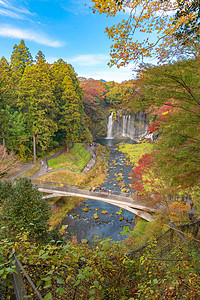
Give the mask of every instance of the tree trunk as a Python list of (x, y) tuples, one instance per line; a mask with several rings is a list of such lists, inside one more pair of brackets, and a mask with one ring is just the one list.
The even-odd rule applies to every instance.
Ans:
[(36, 164), (36, 143), (35, 136), (33, 133), (33, 148), (34, 160), (34, 164)]
[(68, 154), (69, 150), (69, 144), (67, 144), (66, 147), (66, 151)]
[(5, 144), (5, 141), (4, 132), (2, 132), (3, 138), (3, 152), (4, 156), (6, 152)]

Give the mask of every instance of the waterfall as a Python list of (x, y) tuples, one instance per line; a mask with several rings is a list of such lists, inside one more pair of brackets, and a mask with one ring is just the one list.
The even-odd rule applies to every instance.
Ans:
[(113, 138), (112, 134), (113, 128), (113, 112), (111, 112), (111, 114), (108, 119), (107, 130), (107, 139), (112, 139)]
[(107, 139), (120, 138), (120, 137), (129, 138), (133, 140), (140, 140), (142, 137), (147, 136), (147, 131), (149, 123), (147, 117), (143, 111), (142, 111), (132, 115), (124, 115), (122, 116), (118, 115), (113, 121), (113, 111), (111, 114), (108, 119), (107, 128)]
[(127, 135), (126, 136), (127, 130), (127, 126), (128, 116), (123, 116), (123, 122), (122, 133), (122, 137), (126, 137)]

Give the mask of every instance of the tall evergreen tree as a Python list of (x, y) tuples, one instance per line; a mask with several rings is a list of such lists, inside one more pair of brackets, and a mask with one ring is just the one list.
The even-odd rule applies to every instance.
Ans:
[(77, 141), (80, 138), (81, 132), (84, 128), (83, 123), (83, 118), (84, 114), (82, 100), (82, 92), (76, 75), (71, 65), (68, 64), (61, 59), (54, 63), (51, 69), (52, 82), (53, 86), (54, 95), (56, 100), (57, 112), (57, 117), (58, 125), (59, 129), (57, 133), (58, 140), (65, 140), (68, 149), (70, 144), (68, 143)]
[(43, 55), (42, 51), (38, 51), (37, 55), (35, 56), (36, 60), (36, 62), (37, 64), (42, 63), (46, 63), (46, 59), (44, 53)]
[(12, 95), (12, 74), (11, 69), (8, 62), (5, 58), (6, 57), (2, 57), (0, 61), (0, 137), (5, 148), (5, 140), (8, 132), (8, 128), (9, 124), (8, 125), (9, 119), (9, 115), (7, 111), (6, 112), (6, 107), (11, 103)]
[(62, 97), (63, 103), (63, 105), (61, 111), (60, 127), (64, 132), (65, 130), (65, 135), (67, 150), (69, 149), (69, 143), (78, 141), (80, 135), (81, 123), (81, 118), (80, 107), (79, 98), (77, 94), (72, 80), (69, 75), (66, 75), (63, 81), (63, 85), (64, 89)]
[(13, 48), (13, 51), (11, 57), (11, 68), (12, 68), (14, 72), (14, 76), (17, 83), (21, 79), (23, 72), (24, 74), (25, 67), (29, 65), (29, 66), (33, 64), (33, 59), (28, 47), (26, 47), (24, 40), (21, 40), (20, 44), (18, 45), (15, 44)]
[(24, 120), (28, 125), (28, 127), (33, 137), (33, 147), (34, 163), (36, 163), (36, 141), (42, 149), (46, 151), (54, 133), (57, 129), (57, 126), (54, 120), (55, 109), (51, 83), (49, 65), (43, 61), (39, 60), (36, 65), (27, 66), (25, 70), (19, 85), (19, 95), (18, 104), (23, 113)]

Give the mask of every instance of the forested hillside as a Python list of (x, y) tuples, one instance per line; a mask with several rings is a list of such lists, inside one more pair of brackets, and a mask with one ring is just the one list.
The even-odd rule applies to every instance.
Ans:
[(14, 45), (9, 63), (3, 56), (0, 61), (0, 117), (1, 121), (0, 136), (1, 143), (6, 147), (8, 151), (14, 151), (15, 155), (23, 161), (33, 159), (36, 163), (36, 157), (40, 157), (51, 151), (55, 148), (64, 147), (68, 149), (70, 144), (78, 141), (91, 142), (93, 139), (106, 136), (107, 131), (106, 122), (106, 117), (110, 114), (109, 110), (114, 106), (119, 106), (124, 99), (125, 95), (132, 85), (131, 81), (120, 84), (113, 82), (107, 82), (98, 80), (82, 78), (78, 78), (73, 66), (60, 59), (52, 64), (47, 62), (43, 53), (39, 51), (34, 60), (24, 41), (22, 39), (19, 45)]
[(61, 59), (56, 62), (52, 65), (48, 64), (43, 53), (39, 51), (34, 61), (29, 50), (26, 46), (23, 40), (19, 44), (14, 46), (10, 64), (3, 56), (0, 61), (0, 71), (1, 127), (0, 132), (2, 144), (10, 151), (12, 149), (19, 158), (25, 160), (34, 156), (34, 162), (36, 162), (36, 156), (42, 155), (45, 151), (49, 151), (55, 147), (66, 146), (68, 149), (69, 143), (91, 138), (87, 133), (87, 127), (84, 122), (84, 112), (82, 100), (82, 94), (76, 74), (71, 65), (66, 63)]

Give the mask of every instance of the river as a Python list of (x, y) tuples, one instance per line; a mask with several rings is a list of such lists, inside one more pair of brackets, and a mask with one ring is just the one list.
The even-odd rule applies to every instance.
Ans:
[[(66, 226), (65, 234), (67, 239), (71, 239), (74, 235), (79, 243), (82, 239), (86, 239), (88, 243), (92, 243), (94, 237), (106, 238), (110, 238), (115, 241), (120, 241), (126, 238), (127, 236), (123, 230), (125, 226), (131, 229), (135, 226), (134, 219), (134, 214), (125, 210), (120, 210), (120, 208), (116, 206), (100, 201), (88, 199), (79, 206), (67, 213), (61, 224)], [(132, 192), (129, 185), (132, 181), (128, 178), (133, 165), (128, 164), (124, 154), (118, 151), (117, 146), (117, 140), (104, 140), (100, 143), (106, 143), (110, 151), (110, 155), (108, 163), (108, 175), (105, 183), (100, 186), (107, 190), (111, 189), (112, 192), (120, 192), (119, 183), (119, 177), (121, 177), (128, 194)]]

